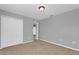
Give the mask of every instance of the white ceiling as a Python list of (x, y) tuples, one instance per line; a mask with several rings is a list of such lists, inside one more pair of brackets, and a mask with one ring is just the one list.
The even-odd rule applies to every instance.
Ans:
[(42, 19), (47, 18), (51, 15), (57, 15), (62, 13), (65, 12), (69, 11), (73, 9), (79, 8), (79, 4), (44, 4), (45, 8), (46, 7), (44, 12), (40, 12), (38, 9), (38, 6), (42, 5), (40, 4), (41, 5), (37, 4), (0, 4), (0, 9), (1, 9), (11, 12), (18, 14), (20, 14), (26, 16), (31, 17), (37, 20), (41, 20)]

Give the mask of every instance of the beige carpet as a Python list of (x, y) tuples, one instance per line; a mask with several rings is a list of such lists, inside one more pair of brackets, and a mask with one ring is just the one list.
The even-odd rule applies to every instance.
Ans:
[(37, 41), (35, 41), (28, 43), (18, 45), (5, 48), (0, 50), (0, 54), (3, 55), (78, 55), (79, 53), (78, 51), (76, 51), (69, 49), (65, 48), (52, 44), (39, 40)]

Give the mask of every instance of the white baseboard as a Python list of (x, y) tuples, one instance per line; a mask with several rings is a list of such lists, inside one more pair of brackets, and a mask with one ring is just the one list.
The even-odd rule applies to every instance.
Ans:
[(10, 46), (0, 48), (1, 49), (14, 46), (27, 43), (33, 42), (31, 41), (33, 40), (25, 42), (20, 43)]
[(57, 43), (49, 41), (48, 40), (40, 39), (40, 40), (53, 44), (66, 48), (77, 51), (79, 51), (79, 50), (68, 46)]
[[(79, 50), (71, 47), (67, 46), (57, 43), (46, 40), (42, 39), (40, 39), (40, 40), (53, 44), (66, 48), (71, 49), (77, 51), (79, 51)], [(22, 44), (28, 43), (32, 42), (32, 40), (30, 41), (24, 42), (17, 44), (11, 46), (13, 46), (19, 45)], [(6, 46), (8, 47), (3, 47), (5, 48), (10, 47), (10, 46)], [(0, 49), (4, 49), (2, 48), (0, 48)]]

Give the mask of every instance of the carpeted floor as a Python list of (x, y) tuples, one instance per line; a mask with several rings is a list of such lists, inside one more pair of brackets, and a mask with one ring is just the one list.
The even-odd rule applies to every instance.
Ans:
[(29, 43), (26, 43), (18, 45), (5, 48), (1, 49), (0, 52), (1, 55), (78, 55), (79, 53), (78, 51), (76, 51), (69, 49), (65, 48), (52, 44), (50, 44), (50, 43), (39, 40), (35, 41)]

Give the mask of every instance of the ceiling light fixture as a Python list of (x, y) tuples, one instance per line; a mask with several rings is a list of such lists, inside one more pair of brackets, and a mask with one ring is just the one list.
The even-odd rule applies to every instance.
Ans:
[(38, 8), (42, 13), (45, 9), (45, 6), (39, 6)]

